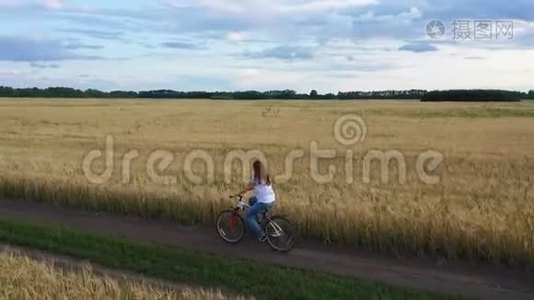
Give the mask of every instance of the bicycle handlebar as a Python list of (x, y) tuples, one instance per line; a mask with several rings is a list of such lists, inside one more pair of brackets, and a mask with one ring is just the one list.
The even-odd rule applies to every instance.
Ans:
[(244, 197), (244, 196), (239, 194), (237, 195), (231, 195), (228, 197), (232, 199), (234, 198), (238, 199), (238, 202), (237, 207), (241, 209), (249, 207), (249, 205), (243, 201)]

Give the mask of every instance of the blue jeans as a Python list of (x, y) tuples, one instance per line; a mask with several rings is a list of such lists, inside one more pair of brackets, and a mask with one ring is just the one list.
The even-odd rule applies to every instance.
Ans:
[(261, 203), (257, 201), (256, 197), (252, 197), (250, 200), (250, 208), (246, 216), (246, 220), (248, 228), (250, 231), (250, 233), (256, 237), (260, 237), (263, 235), (262, 230), (257, 220), (257, 216), (268, 209), (273, 205), (270, 204)]

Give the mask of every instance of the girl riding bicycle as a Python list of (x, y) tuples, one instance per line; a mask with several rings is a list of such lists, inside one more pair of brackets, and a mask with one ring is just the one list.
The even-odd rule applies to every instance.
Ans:
[(255, 195), (250, 198), (250, 208), (246, 216), (246, 220), (248, 227), (253, 235), (258, 238), (259, 242), (264, 242), (266, 239), (266, 235), (262, 230), (257, 221), (258, 215), (272, 207), (276, 203), (276, 198), (270, 177), (267, 173), (265, 166), (257, 159), (253, 164), (253, 176), (250, 182), (246, 185), (244, 190), (238, 195), (242, 195), (247, 192), (253, 190), (255, 191)]

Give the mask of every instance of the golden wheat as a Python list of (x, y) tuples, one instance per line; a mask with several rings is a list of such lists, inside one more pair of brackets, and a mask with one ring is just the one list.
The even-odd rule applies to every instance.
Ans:
[(186, 299), (190, 300), (205, 299), (228, 299), (219, 291), (213, 291), (196, 288), (189, 288), (165, 287), (161, 284), (150, 283), (137, 279), (130, 279), (126, 276), (122, 278), (113, 278), (105, 275), (101, 276), (94, 274), (89, 265), (78, 271), (70, 271), (47, 262), (35, 260), (19, 254), (15, 255), (0, 252), (0, 267), (2, 271), (0, 275), (0, 299)]
[[(0, 101), (0, 192), (3, 196), (55, 202), (81, 207), (153, 217), (171, 217), (183, 222), (196, 221), (211, 224), (217, 213), (231, 204), (224, 196), (239, 190), (241, 179), (236, 175), (229, 184), (223, 180), (223, 160), (234, 149), (263, 151), (267, 155), (270, 171), (276, 175), (284, 173), (286, 155), (296, 149), (302, 149), (306, 156), (295, 161), (293, 175), (289, 181), (275, 184), (279, 199), (276, 210), (289, 216), (303, 235), (329, 242), (340, 242), (378, 251), (420, 253), (450, 257), (479, 258), (495, 261), (534, 263), (534, 193), (533, 189), (534, 105), (530, 103), (498, 104), (467, 104), (369, 101), (361, 102), (321, 101), (225, 101), (193, 100), (189, 101), (69, 100), (28, 101), (19, 100)], [(398, 150), (406, 156), (407, 182), (399, 185), (393, 164), (389, 183), (380, 183), (379, 168), (373, 165), (371, 183), (364, 183), (362, 165), (365, 154), (372, 150)], [(82, 169), (83, 157), (93, 149), (105, 150), (106, 135), (114, 137), (114, 167), (111, 179), (101, 186), (89, 183)], [(358, 114), (367, 122), (368, 134), (363, 142), (353, 146), (344, 146), (334, 139), (333, 126), (336, 119), (346, 114)], [(204, 150), (214, 159), (216, 176), (213, 181), (194, 185), (183, 172), (185, 156), (193, 150)], [(415, 171), (415, 162), (419, 153), (431, 148), (443, 154), (445, 160), (435, 173), (442, 177), (438, 185), (422, 184)], [(336, 159), (320, 160), (320, 172), (326, 174), (328, 164), (336, 165), (337, 176), (329, 184), (317, 184), (310, 175), (310, 144), (313, 140), (319, 148), (336, 150)], [(154, 183), (147, 174), (146, 163), (151, 151), (160, 149), (173, 153), (172, 163), (162, 174), (175, 176), (176, 183), (164, 185)], [(131, 150), (139, 150), (139, 157), (132, 159), (130, 180), (124, 184), (121, 170), (123, 155)], [(345, 154), (347, 149), (353, 150), (353, 183), (347, 184), (345, 173)], [(207, 170), (198, 160), (193, 169), (201, 174)], [(94, 167), (95, 172), (102, 171), (104, 159), (98, 159)], [(234, 171), (241, 166), (233, 164)]]

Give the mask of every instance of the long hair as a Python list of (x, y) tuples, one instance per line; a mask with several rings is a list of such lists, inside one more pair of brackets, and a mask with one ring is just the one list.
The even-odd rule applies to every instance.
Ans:
[(271, 180), (263, 163), (259, 160), (255, 160), (253, 163), (254, 181), (257, 183), (264, 183), (268, 185), (271, 185)]

